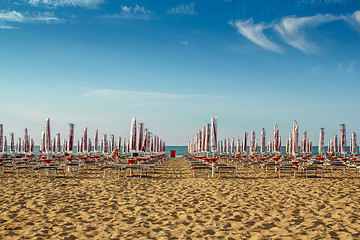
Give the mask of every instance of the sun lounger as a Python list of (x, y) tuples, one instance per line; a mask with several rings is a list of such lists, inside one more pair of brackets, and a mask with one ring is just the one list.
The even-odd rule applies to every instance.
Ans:
[(289, 177), (291, 178), (295, 178), (296, 176), (296, 172), (297, 168), (295, 166), (291, 165), (281, 165), (276, 167), (279, 174), (279, 178), (281, 177), (281, 173), (282, 171), (285, 172), (293, 172), (293, 177)]
[[(120, 178), (120, 174), (122, 169), (123, 169), (128, 165), (126, 164), (113, 164), (115, 165), (111, 165), (103, 166), (104, 174), (103, 173), (103, 178)], [(111, 173), (116, 173), (116, 175), (115, 176), (111, 176)]]
[[(58, 165), (50, 165), (46, 166), (40, 166), (39, 169), (39, 178), (56, 178), (56, 174), (58, 169)], [(42, 176), (45, 172), (47, 175), (48, 176)]]
[(215, 168), (217, 168), (219, 178), (221, 178), (221, 173), (227, 174), (228, 173), (232, 173), (232, 176), (235, 180), (236, 173), (236, 169), (238, 169), (234, 166), (223, 165), (219, 165)]
[[(304, 171), (305, 169), (306, 178), (310, 178), (309, 173), (312, 172), (316, 174), (311, 178), (323, 178), (323, 168), (324, 170), (323, 166), (317, 165), (306, 165), (308, 166), (303, 166)], [(320, 177), (317, 177), (317, 175), (320, 171)]]

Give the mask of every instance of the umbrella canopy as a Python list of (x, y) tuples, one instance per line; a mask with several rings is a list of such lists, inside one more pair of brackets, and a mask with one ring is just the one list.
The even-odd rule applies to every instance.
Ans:
[(345, 124), (340, 124), (340, 150), (342, 154), (346, 154), (347, 152), (346, 134)]
[(50, 124), (50, 120), (48, 117), (45, 121), (45, 151), (47, 152), (51, 152), (51, 137)]
[(278, 126), (279, 125), (275, 124), (274, 129), (274, 138), (273, 145), (274, 143), (273, 149), (274, 147), (274, 152), (278, 152), (279, 144), (279, 131)]
[(324, 141), (324, 128), (320, 128), (319, 139), (319, 148), (318, 152), (321, 154), (323, 154), (325, 152)]
[(251, 135), (250, 148), (250, 153), (254, 153), (255, 151), (255, 132), (253, 131), (251, 131)]
[(247, 134), (248, 133), (244, 132), (244, 135), (242, 148), (242, 152), (246, 154), (247, 152)]
[(292, 153), (293, 155), (297, 155), (298, 153), (298, 125), (296, 121), (294, 121), (293, 126), (293, 133), (292, 137), (293, 135), (292, 149)]
[(263, 127), (261, 130), (261, 145), (260, 149), (261, 153), (265, 153), (266, 137), (265, 129)]
[(217, 117), (216, 119), (215, 117), (211, 119), (211, 138), (210, 142), (211, 150), (212, 153), (216, 153), (217, 151)]
[(3, 133), (3, 124), (0, 124), (0, 152), (4, 151), (3, 150), (3, 136), (4, 138)]
[(13, 152), (15, 151), (15, 144), (14, 137), (14, 133), (10, 133), (10, 151)]
[(138, 126), (138, 132), (137, 145), (137, 149), (138, 151), (142, 151), (143, 139), (144, 130), (143, 129), (144, 124), (143, 123), (139, 123)]
[(136, 143), (137, 133), (136, 118), (134, 117), (133, 116), (130, 130), (130, 150), (136, 150)]
[(67, 150), (69, 153), (73, 152), (74, 140), (74, 125), (73, 123), (69, 123), (69, 128), (68, 143)]
[(98, 144), (99, 140), (98, 135), (98, 129), (96, 129), (94, 135), (94, 152), (99, 152), (99, 148)]
[(353, 154), (357, 154), (358, 152), (357, 139), (357, 135), (354, 131), (352, 134), (352, 146), (351, 144), (352, 148), (352, 152)]
[(336, 136), (335, 134), (334, 138), (333, 142), (334, 140), (333, 144), (334, 146), (333, 145), (334, 151), (334, 153), (338, 153), (339, 152), (338, 143), (337, 134)]
[(3, 152), (7, 152), (7, 141), (6, 136), (4, 136), (3, 147), (2, 151), (3, 149)]

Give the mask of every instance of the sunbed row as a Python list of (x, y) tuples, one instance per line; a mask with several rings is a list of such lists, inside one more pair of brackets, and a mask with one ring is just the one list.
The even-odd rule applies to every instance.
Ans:
[(203, 156), (199, 156), (188, 154), (189, 155), (185, 155), (185, 159), (187, 162), (188, 167), (189, 167), (193, 174), (193, 177), (205, 177), (210, 178), (210, 175), (218, 175), (219, 178), (226, 177), (230, 175), (230, 177), (234, 178), (236, 177), (236, 173), (237, 167), (235, 166), (231, 166), (227, 164), (223, 164), (218, 162), (218, 158), (210, 158)]
[(166, 158), (165, 154), (144, 157), (120, 156), (116, 153), (112, 155), (56, 155), (49, 157), (50, 156), (34, 155), (3, 155), (0, 159), (0, 173), (4, 175), (7, 173), (16, 173), (16, 176), (24, 175), (32, 177), (36, 174), (41, 178), (50, 177), (54, 178), (59, 174), (63, 176), (68, 176), (71, 174), (78, 174), (91, 171), (100, 170), (104, 172), (103, 176), (107, 178), (110, 177), (114, 177), (110, 172), (116, 172), (118, 177), (120, 177), (120, 171), (124, 169), (125, 177), (132, 177), (136, 175), (132, 172), (138, 172), (141, 174), (136, 177), (142, 177), (144, 170), (146, 173), (150, 172), (154, 173), (155, 169), (160, 166), (162, 162), (164, 162)]

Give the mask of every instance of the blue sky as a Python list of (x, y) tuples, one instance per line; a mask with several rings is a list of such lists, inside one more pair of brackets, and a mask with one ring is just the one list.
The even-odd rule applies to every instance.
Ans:
[(60, 132), (63, 139), (67, 134), (68, 122), (75, 123), (75, 137), (80, 138), (83, 127), (87, 126), (90, 136), (96, 128), (101, 135), (105, 133), (128, 138), (132, 116), (171, 145), (184, 145), (214, 116), (218, 117), (219, 139), (240, 136), (253, 130), (259, 135), (261, 128), (265, 128), (268, 136), (272, 135), (273, 127), (277, 122), (284, 143), (292, 128), (293, 121), (298, 120), (300, 132), (306, 131), (316, 146), (320, 127), (324, 127), (326, 143), (339, 129), (338, 124), (346, 123), (348, 139), (352, 131), (360, 132), (360, 114), (358, 110), (360, 78), (360, 2), (356, 0), (298, 0), (260, 1), (244, 0), (182, 1), (60, 0), (0, 0), (0, 78), (2, 94), (0, 123), (4, 124), (4, 134), (14, 132), (16, 137), (22, 137), (24, 127), (28, 128), (30, 134), (38, 145), (46, 117), (51, 118), (52, 134)]

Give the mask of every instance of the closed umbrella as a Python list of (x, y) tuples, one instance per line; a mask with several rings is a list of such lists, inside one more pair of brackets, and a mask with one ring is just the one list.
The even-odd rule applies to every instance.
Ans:
[(133, 116), (130, 130), (130, 150), (132, 151), (136, 151), (136, 143), (137, 133), (136, 118), (134, 117)]
[(297, 155), (298, 153), (298, 125), (296, 121), (294, 121), (293, 126), (293, 132), (292, 153), (293, 155)]
[(342, 154), (346, 154), (347, 152), (346, 135), (346, 133), (345, 124), (340, 124), (340, 150)]
[(74, 125), (73, 123), (69, 123), (69, 129), (68, 142), (67, 151), (68, 153), (72, 153), (73, 152), (74, 140)]
[(324, 128), (320, 128), (319, 139), (319, 154), (324, 154), (325, 150), (324, 143)]

